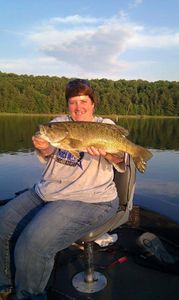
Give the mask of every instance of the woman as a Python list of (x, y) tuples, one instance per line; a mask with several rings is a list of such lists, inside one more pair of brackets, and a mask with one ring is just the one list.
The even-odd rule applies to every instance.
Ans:
[[(42, 300), (46, 299), (45, 288), (53, 268), (55, 255), (59, 251), (66, 248), (88, 232), (96, 228), (104, 223), (114, 215), (118, 207), (118, 201), (116, 189), (113, 180), (113, 169), (112, 162), (119, 165), (124, 161), (114, 156), (106, 153), (104, 150), (93, 147), (88, 148), (86, 153), (80, 152), (80, 159), (77, 159), (67, 151), (63, 149), (57, 149), (41, 138), (33, 135), (32, 140), (40, 158), (46, 162), (46, 167), (39, 182), (31, 189), (15, 198), (0, 209), (1, 226), (0, 231), (0, 300), (11, 299), (24, 300), (37, 299)], [(52, 122), (71, 121), (83, 121), (109, 123), (113, 124), (112, 120), (94, 116), (94, 111), (96, 104), (96, 97), (93, 89), (87, 80), (77, 79), (69, 82), (66, 87), (66, 97), (69, 115), (56, 117)]]

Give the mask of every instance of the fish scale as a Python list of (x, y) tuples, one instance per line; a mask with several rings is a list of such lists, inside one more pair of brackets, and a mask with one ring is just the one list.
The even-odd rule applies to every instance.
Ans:
[(125, 137), (128, 135), (128, 131), (122, 127), (114, 124), (110, 124), (93, 122), (85, 122), (81, 121), (79, 122), (52, 122), (48, 124), (42, 125), (39, 126), (40, 130), (40, 135), (43, 139), (47, 140), (50, 144), (58, 148), (64, 149), (69, 151), (75, 156), (79, 158), (79, 151), (87, 151), (86, 148), (93, 146), (104, 150), (108, 153), (112, 154), (121, 158), (121, 152), (126, 152), (131, 155), (134, 161), (136, 167), (139, 171), (143, 173), (146, 168), (146, 162), (153, 156), (151, 152), (147, 149), (141, 146), (135, 144)]

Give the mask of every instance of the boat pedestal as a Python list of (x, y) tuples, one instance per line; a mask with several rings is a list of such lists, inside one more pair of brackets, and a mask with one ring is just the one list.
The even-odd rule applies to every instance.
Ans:
[(98, 272), (94, 271), (93, 256), (93, 242), (85, 242), (84, 245), (84, 249), (86, 265), (86, 270), (83, 272), (78, 273), (74, 276), (72, 280), (72, 284), (74, 288), (81, 292), (86, 293), (93, 293), (97, 292), (101, 290), (107, 285), (107, 281), (106, 277), (102, 274)]

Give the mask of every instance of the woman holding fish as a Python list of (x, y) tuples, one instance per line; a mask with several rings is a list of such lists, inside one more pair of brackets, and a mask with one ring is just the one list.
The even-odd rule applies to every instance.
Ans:
[[(64, 134), (61, 144), (56, 143), (57, 146), (52, 145), (43, 133), (35, 135), (32, 139), (38, 154), (39, 158), (45, 162), (46, 166), (39, 182), (31, 189), (18, 196), (0, 208), (1, 225), (0, 230), (0, 299), (15, 299), (20, 300), (39, 299), (46, 300), (45, 288), (53, 268), (54, 260), (56, 253), (61, 250), (66, 248), (90, 231), (96, 228), (104, 223), (113, 216), (118, 208), (118, 201), (116, 188), (113, 179), (113, 163), (117, 166), (118, 170), (125, 171), (125, 166), (124, 159), (112, 154), (106, 153), (105, 149), (91, 145), (82, 151), (76, 151), (74, 145), (83, 140), (85, 133), (82, 137), (79, 131), (79, 139), (73, 137), (67, 129)], [(78, 79), (68, 82), (66, 89), (66, 97), (69, 115), (56, 117), (50, 124), (57, 122), (89, 122), (114, 124), (111, 120), (98, 117), (94, 115), (94, 110), (97, 103), (95, 93), (88, 81)], [(51, 134), (55, 137), (55, 131), (51, 130)], [(57, 147), (61, 145), (64, 147)]]

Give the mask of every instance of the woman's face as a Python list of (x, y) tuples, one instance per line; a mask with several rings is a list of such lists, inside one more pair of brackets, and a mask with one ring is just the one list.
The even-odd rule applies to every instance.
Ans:
[(70, 97), (68, 101), (68, 109), (71, 116), (74, 121), (91, 121), (93, 120), (94, 104), (91, 99), (88, 95), (81, 95), (83, 96), (78, 96)]

